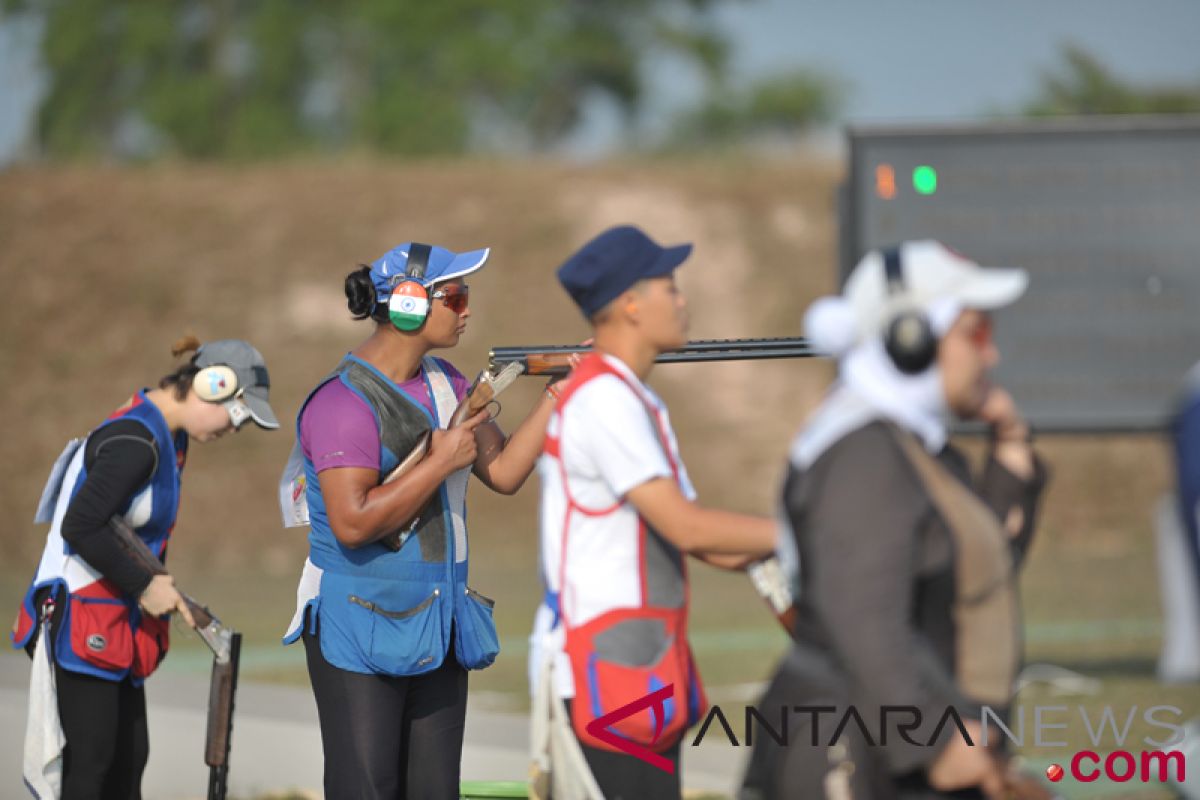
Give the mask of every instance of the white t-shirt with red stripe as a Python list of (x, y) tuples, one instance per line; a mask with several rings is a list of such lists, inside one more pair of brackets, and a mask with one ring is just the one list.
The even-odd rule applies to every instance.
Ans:
[[(573, 625), (579, 626), (610, 610), (642, 605), (638, 513), (624, 498), (629, 491), (655, 478), (672, 478), (673, 472), (656, 425), (665, 433), (671, 459), (677, 467), (682, 494), (693, 500), (696, 494), (683, 465), (665, 403), (619, 359), (604, 354), (605, 362), (622, 375), (600, 374), (576, 389), (550, 420), (547, 437), (558, 440), (559, 459), (543, 453), (538, 463), (541, 486), (541, 572), (548, 591), (558, 594), (560, 604)], [(553, 628), (553, 613), (544, 605), (539, 609), (531, 642), (531, 686), (538, 672), (545, 647), (556, 651), (555, 678), (560, 698), (574, 695), (570, 666), (562, 647), (562, 625)], [(560, 577), (563, 527), (568, 511), (567, 489), (579, 509), (571, 514), (569, 557), (564, 569), (568, 591), (561, 592)]]

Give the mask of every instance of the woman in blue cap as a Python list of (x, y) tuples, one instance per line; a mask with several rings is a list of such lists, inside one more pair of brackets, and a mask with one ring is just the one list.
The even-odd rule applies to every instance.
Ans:
[(202, 344), (188, 336), (172, 348), (176, 357), (196, 350), (189, 361), (161, 379), (156, 388), (139, 391), (85, 437), (71, 441), (58, 460), (44, 491), (35, 521), (51, 523), (44, 552), (13, 629), (14, 646), (36, 648), (23, 773), (27, 785), (38, 797), (85, 798), (137, 798), (149, 750), (143, 683), (164, 658), (168, 644), (168, 614), (178, 611), (190, 625), (192, 617), (170, 574), (155, 575), (128, 553), (109, 521), (120, 515), (158, 558), (163, 561), (179, 507), (181, 474), (190, 441), (210, 442), (250, 421), (267, 430), (279, 427), (268, 401), (269, 375), (260, 353), (241, 339)]
[[(471, 472), (493, 491), (515, 494), (533, 469), (553, 405), (551, 389), (509, 438), (483, 411), (453, 429), (445, 428), (469, 383), (449, 362), (429, 355), (432, 350), (456, 346), (470, 316), (465, 278), (485, 265), (488, 249), (456, 254), (441, 247), (406, 242), (347, 276), (344, 286), (352, 315), (373, 321), (375, 330), (315, 387), (298, 416), (297, 445), (310, 524), (310, 554), (298, 589), (298, 608), (284, 643), (303, 637), (321, 727), (325, 762), (324, 790), (327, 798), (457, 798), (466, 704), (467, 670), (488, 667), (499, 650), (489, 600), (467, 586), (466, 486)], [(397, 481), (382, 481), (430, 431), (432, 435), (428, 456)]]

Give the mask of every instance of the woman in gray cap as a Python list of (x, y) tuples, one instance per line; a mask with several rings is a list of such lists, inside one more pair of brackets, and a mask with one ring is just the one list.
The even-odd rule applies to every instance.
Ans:
[(31, 722), (26, 737), (24, 778), (37, 797), (136, 798), (149, 751), (143, 682), (158, 666), (168, 649), (169, 615), (178, 611), (190, 625), (195, 624), (170, 574), (153, 574), (129, 555), (109, 521), (119, 515), (160, 560), (164, 559), (180, 501), (180, 478), (190, 440), (210, 442), (250, 421), (267, 430), (279, 427), (268, 401), (269, 375), (259, 351), (242, 340), (221, 340), (202, 345), (189, 336), (172, 348), (176, 357), (194, 351), (189, 361), (161, 379), (156, 388), (138, 391), (84, 438), (71, 441), (59, 458), (44, 491), (35, 521), (52, 523), (44, 552), (13, 629), (14, 646), (35, 649), (31, 697)]
[[(998, 361), (990, 313), (1015, 301), (1025, 290), (1028, 275), (1020, 269), (985, 269), (934, 241), (915, 241), (866, 255), (849, 278), (841, 296), (819, 300), (807, 314), (806, 329), (817, 348), (838, 357), (838, 381), (793, 443), (782, 499), (780, 556), (791, 575), (797, 612), (793, 646), (758, 707), (769, 720), (785, 705), (792, 724), (787, 745), (757, 736), (742, 799), (783, 797), (892, 798), (1033, 796), (1043, 791), (1010, 775), (996, 746), (1003, 738), (995, 727), (982, 739), (984, 705), (1004, 719), (1020, 658), (1016, 572), (1029, 545), (1046, 472), (1031, 447), (1030, 429), (1007, 392), (989, 381), (989, 371)], [(948, 445), (947, 416), (984, 423), (990, 431), (989, 457), (975, 482), (963, 455)]]

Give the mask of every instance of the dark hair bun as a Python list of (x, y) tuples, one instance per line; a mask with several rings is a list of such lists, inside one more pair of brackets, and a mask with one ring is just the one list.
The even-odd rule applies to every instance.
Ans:
[(359, 320), (371, 317), (377, 304), (377, 297), (374, 285), (370, 275), (370, 266), (360, 265), (360, 267), (346, 276), (344, 289), (347, 299), (348, 308), (354, 318)]

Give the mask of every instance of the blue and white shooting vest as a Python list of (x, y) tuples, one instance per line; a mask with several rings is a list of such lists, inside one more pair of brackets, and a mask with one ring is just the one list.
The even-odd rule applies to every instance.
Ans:
[[(169, 626), (166, 618), (144, 617), (134, 598), (128, 597), (81, 558), (62, 537), (62, 524), (69, 505), (86, 479), (86, 438), (71, 440), (59, 458), (46, 485), (35, 521), (52, 523), (39, 567), (20, 608), (17, 632), (13, 635), (14, 647), (25, 647), (38, 628), (39, 609), (34, 608), (34, 596), (44, 588), (53, 602), (66, 604), (62, 620), (54, 632), (53, 655), (62, 668), (117, 682), (127, 677), (137, 686), (160, 664), (169, 646)], [(121, 507), (119, 513), (162, 561), (179, 506), (180, 475), (187, 451), (187, 436), (182, 432), (173, 437), (159, 409), (140, 392), (92, 432), (118, 420), (134, 420), (145, 426), (153, 436), (157, 463), (147, 483)]]
[(297, 441), (290, 464), (302, 463), (302, 472), (291, 477), (285, 472), (281, 496), (285, 518), (304, 519), (303, 509), (297, 516), (294, 502), (301, 491), (307, 504), (310, 550), (297, 593), (297, 609), (283, 643), (290, 644), (300, 636), (306, 619), (310, 632), (318, 633), (323, 655), (332, 665), (351, 672), (405, 676), (424, 673), (439, 668), (453, 643), (456, 660), (467, 669), (482, 669), (493, 662), (500, 649), (492, 616), (492, 602), (467, 586), (468, 564), (465, 497), (471, 467), (458, 470), (443, 482), (394, 552), (378, 541), (353, 550), (340, 544), (331, 529), (315, 467), (299, 446), (301, 416), (315, 392), (331, 380), (339, 380), (371, 407), (381, 438), (379, 473), (380, 481), (410, 453), (427, 431), (446, 427), (458, 404), (451, 382), (437, 359), (425, 357), (421, 370), (434, 405), (434, 415), (369, 363), (349, 354), (308, 396), (297, 417)]

